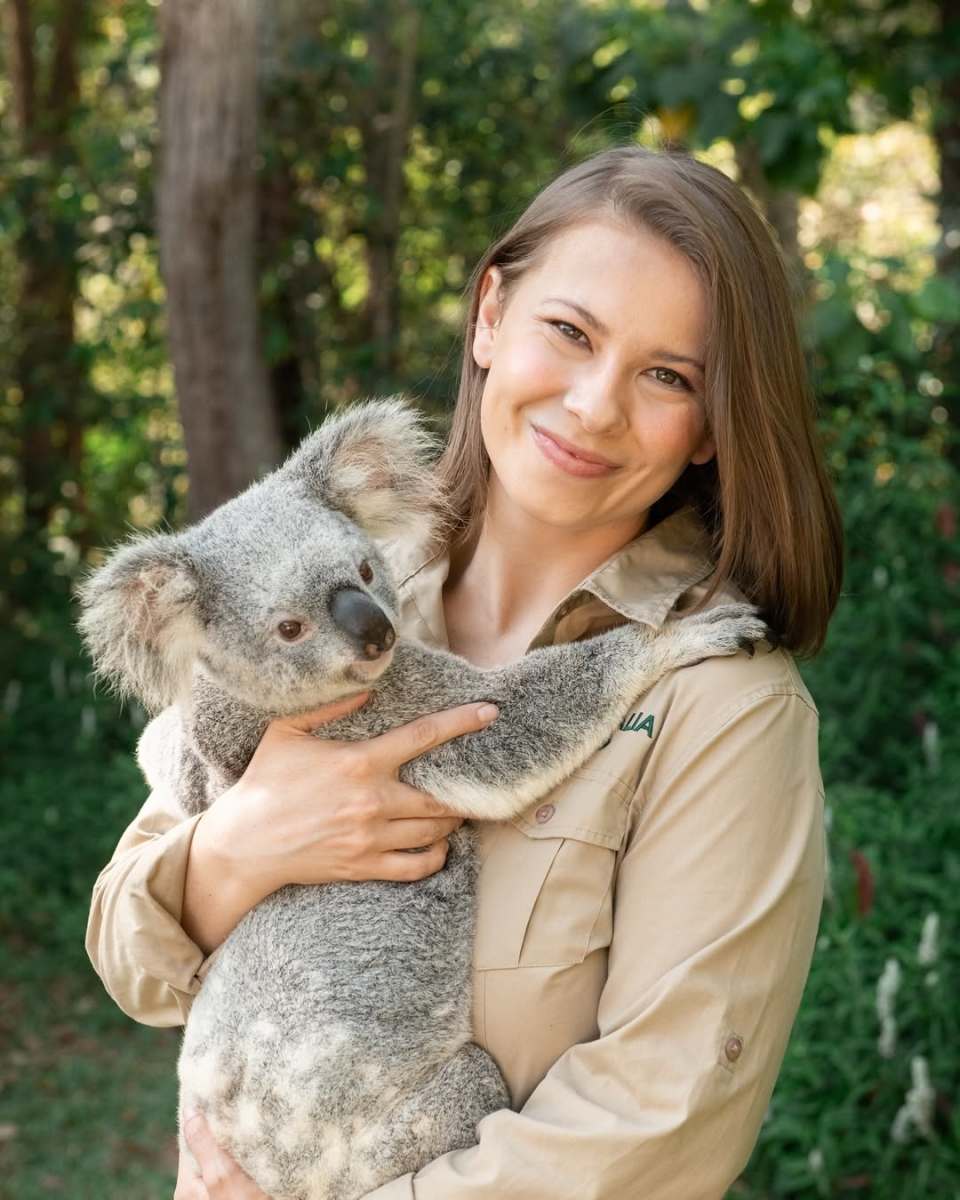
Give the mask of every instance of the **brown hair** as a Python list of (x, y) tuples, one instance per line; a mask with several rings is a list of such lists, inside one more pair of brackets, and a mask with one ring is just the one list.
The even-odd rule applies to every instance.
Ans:
[(539, 193), (510, 229), (491, 245), (470, 276), (460, 384), (447, 445), (436, 467), (454, 513), (448, 531), (457, 547), (470, 540), (478, 530), (486, 502), (489, 461), (481, 437), (480, 402), (487, 371), (476, 364), (472, 351), (482, 279), (490, 265), (501, 269), (505, 298), (519, 278), (538, 263), (549, 240), (576, 224), (605, 217), (643, 227), (671, 243), (693, 263), (711, 301), (705, 367), (706, 420), (716, 445), (716, 458), (703, 465), (690, 464), (671, 489), (651, 509), (648, 528), (683, 504), (693, 504), (711, 535), (716, 573), (700, 607), (729, 579), (760, 609), (787, 648), (799, 655), (814, 655), (822, 646), (841, 583), (843, 543), (839, 509), (816, 441), (815, 406), (800, 343), (787, 272), (772, 234), (743, 192), (723, 173), (678, 150), (650, 150), (631, 144), (605, 150), (563, 172)]

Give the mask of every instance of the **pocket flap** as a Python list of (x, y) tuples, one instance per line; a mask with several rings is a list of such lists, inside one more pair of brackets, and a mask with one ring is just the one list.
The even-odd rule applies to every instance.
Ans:
[(626, 829), (631, 793), (621, 779), (593, 768), (585, 767), (575, 772), (549, 794), (512, 819), (511, 823), (527, 837), (542, 839), (570, 838), (616, 850), (622, 843)]

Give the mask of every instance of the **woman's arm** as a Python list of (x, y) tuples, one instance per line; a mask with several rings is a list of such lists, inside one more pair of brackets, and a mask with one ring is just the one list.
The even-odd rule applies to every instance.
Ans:
[(185, 819), (173, 796), (165, 789), (155, 789), (122, 837), (109, 863), (102, 869), (94, 885), (86, 933), (86, 949), (91, 962), (110, 996), (125, 1013), (145, 1024), (159, 1026), (182, 1025), (209, 965), (202, 950), (183, 931), (180, 920), (186, 863), (199, 817)]
[[(185, 819), (168, 787), (156, 787), (95, 883), (87, 928), (86, 949), (109, 994), (125, 1013), (146, 1024), (163, 1026), (183, 1024), (218, 946), (250, 907), (284, 884), (373, 879), (407, 881), (424, 878), (443, 867), (449, 833), (461, 823), (440, 801), (398, 781), (398, 766), (447, 740), (485, 727), (496, 714), (480, 716), (486, 705), (467, 704), (413, 721), (367, 741), (349, 743), (312, 737), (311, 730), (359, 705), (359, 696), (296, 717), (272, 721), (241, 780), (201, 815)], [(419, 855), (404, 851), (427, 846)]]
[(630, 1195), (649, 1200), (720, 1200), (749, 1159), (777, 1076), (811, 961), (822, 899), (825, 862), (815, 711), (796, 692), (768, 688), (721, 716), (675, 759), (661, 782), (649, 782), (637, 795), (637, 813), (618, 874), (608, 976), (598, 1009), (598, 1039), (572, 1047), (552, 1067), (520, 1112), (501, 1110), (480, 1121), (478, 1146), (439, 1157), (423, 1169), (372, 1192), (365, 1200), (543, 1200), (621, 1200)]

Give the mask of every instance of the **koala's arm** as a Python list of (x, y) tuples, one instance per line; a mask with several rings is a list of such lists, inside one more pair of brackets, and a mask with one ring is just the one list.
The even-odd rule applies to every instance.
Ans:
[(102, 869), (94, 885), (86, 933), (86, 950), (93, 966), (116, 1005), (135, 1020), (151, 1026), (182, 1025), (212, 961), (186, 934), (180, 924), (184, 883), (192, 839), (199, 817), (185, 818), (172, 791), (157, 786), (124, 833), (109, 863)]
[(716, 655), (730, 654), (764, 636), (765, 628), (747, 605), (726, 605), (671, 623), (658, 632), (641, 623), (629, 622), (596, 638), (533, 650), (510, 666), (485, 671), (450, 653), (401, 642), (393, 666), (360, 710), (317, 731), (319, 737), (368, 737), (421, 715), (476, 700), (491, 700), (500, 707), (500, 717), (486, 729), (447, 741), (400, 768), (401, 779), (442, 799), (452, 810), (469, 817), (498, 820), (514, 817), (561, 782), (603, 744), (629, 709), (665, 672)]

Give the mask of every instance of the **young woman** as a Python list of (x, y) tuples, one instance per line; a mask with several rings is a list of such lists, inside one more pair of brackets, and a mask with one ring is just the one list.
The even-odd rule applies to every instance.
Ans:
[[(812, 402), (781, 259), (766, 227), (739, 189), (719, 172), (687, 156), (628, 146), (605, 151), (558, 176), (482, 259), (471, 286), (461, 383), (449, 442), (438, 467), (460, 521), (445, 545), (396, 551), (403, 632), (486, 666), (514, 661), (532, 647), (587, 637), (627, 620), (659, 627), (696, 607), (749, 596), (780, 637), (778, 650), (708, 660), (662, 679), (582, 769), (520, 819), (480, 825), (483, 860), (474, 961), (475, 1038), (500, 1064), (514, 1104), (480, 1122), (476, 1147), (448, 1154), (370, 1194), (370, 1200), (627, 1200), (710, 1200), (722, 1197), (750, 1156), (782, 1059), (810, 963), (822, 900), (824, 851), (816, 710), (791, 657), (820, 649), (841, 581), (841, 537), (837, 508), (816, 447)], [(420, 878), (443, 867), (447, 835), (458, 824), (441, 803), (398, 782), (397, 767), (428, 747), (482, 725), (476, 705), (444, 712), (352, 747), (307, 736), (363, 697), (271, 725), (242, 780), (201, 816), (182, 821), (168, 796), (152, 795), (96, 883), (87, 940), (91, 959), (119, 1006), (152, 1025), (181, 1024), (217, 947), (250, 907), (284, 883)], [(175, 1200), (253, 1200), (263, 1195), (219, 1149), (199, 1117), (186, 1129), (204, 1173), (201, 1181), (181, 1171)]]

